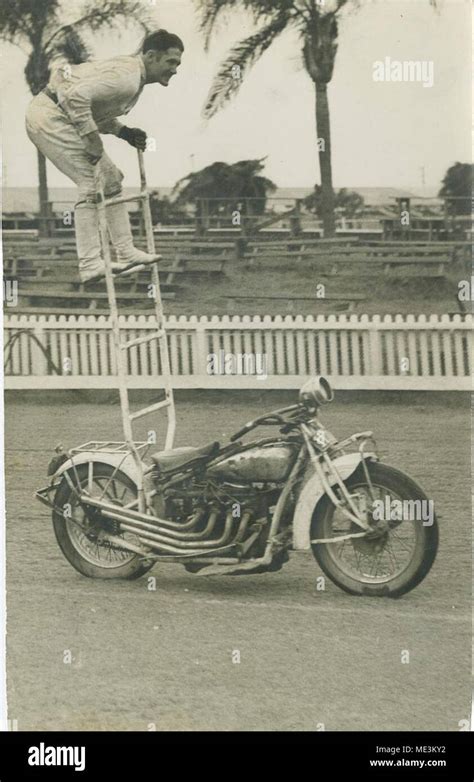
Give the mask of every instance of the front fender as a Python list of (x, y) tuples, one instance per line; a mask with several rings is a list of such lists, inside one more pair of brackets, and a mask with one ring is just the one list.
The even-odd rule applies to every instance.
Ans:
[[(296, 504), (293, 522), (293, 549), (302, 550), (310, 548), (310, 528), (314, 509), (325, 492), (317, 474), (313, 473), (303, 486)], [(362, 455), (356, 452), (342, 455), (333, 460), (333, 464), (337, 469), (342, 479), (345, 480), (352, 475), (361, 463), (363, 459), (374, 455), (366, 453)], [(330, 480), (331, 486), (336, 482)]]

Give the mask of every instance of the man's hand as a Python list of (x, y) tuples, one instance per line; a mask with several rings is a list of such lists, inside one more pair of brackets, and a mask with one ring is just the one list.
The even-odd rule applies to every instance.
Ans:
[(147, 137), (146, 132), (138, 128), (128, 128), (127, 126), (123, 126), (117, 136), (127, 141), (131, 145), (136, 148), (142, 151), (146, 151), (146, 145)]
[(104, 151), (103, 143), (98, 132), (95, 131), (83, 136), (84, 144), (86, 149), (86, 153), (89, 160), (93, 165), (97, 164), (102, 156)]

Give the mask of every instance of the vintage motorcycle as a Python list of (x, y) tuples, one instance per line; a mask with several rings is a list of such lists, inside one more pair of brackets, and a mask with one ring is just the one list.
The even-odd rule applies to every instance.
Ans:
[[(290, 550), (311, 550), (324, 574), (345, 591), (357, 595), (399, 597), (420, 583), (434, 563), (438, 544), (438, 527), (435, 515), (428, 521), (415, 512), (431, 500), (409, 476), (378, 461), (371, 431), (359, 432), (339, 442), (323, 425), (318, 416), (319, 407), (333, 400), (333, 392), (327, 379), (317, 376), (303, 385), (296, 404), (266, 414), (246, 424), (224, 447), (215, 441), (201, 447), (176, 448), (155, 453), (146, 459), (147, 444), (136, 445), (142, 454), (139, 466), (125, 443), (88, 443), (66, 453), (58, 452), (50, 466), (51, 483), (35, 495), (52, 509), (55, 535), (65, 557), (81, 573), (89, 577), (134, 579), (144, 575), (156, 562), (179, 562), (190, 572), (201, 575), (253, 574), (279, 570), (288, 559)], [(279, 433), (242, 444), (241, 438), (259, 426), (275, 427)]]

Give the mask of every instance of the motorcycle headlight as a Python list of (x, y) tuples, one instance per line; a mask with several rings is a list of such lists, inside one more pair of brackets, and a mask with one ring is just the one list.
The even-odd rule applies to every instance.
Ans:
[(334, 397), (334, 393), (328, 380), (322, 376), (316, 376), (305, 383), (300, 390), (299, 395), (299, 400), (308, 410), (313, 410), (324, 404), (331, 402)]

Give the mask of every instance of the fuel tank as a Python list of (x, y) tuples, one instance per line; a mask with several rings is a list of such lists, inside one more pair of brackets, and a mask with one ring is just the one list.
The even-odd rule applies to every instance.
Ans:
[(207, 476), (216, 480), (240, 483), (245, 482), (279, 482), (287, 479), (295, 461), (300, 446), (295, 443), (289, 443), (281, 441), (270, 441), (246, 445), (240, 451), (213, 463), (207, 470)]

